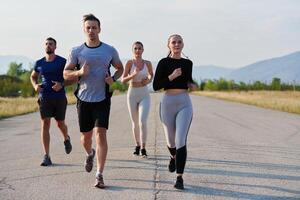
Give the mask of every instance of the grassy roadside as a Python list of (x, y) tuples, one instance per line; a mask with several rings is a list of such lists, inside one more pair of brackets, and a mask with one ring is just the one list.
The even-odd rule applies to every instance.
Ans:
[[(20, 115), (32, 112), (38, 111), (37, 97), (23, 98), (22, 97), (12, 98), (0, 97), (0, 119), (6, 118), (18, 115)], [(70, 93), (68, 94), (67, 95), (68, 103), (70, 104), (74, 104), (76, 101), (76, 99), (74, 95)]]
[[(20, 97), (14, 98), (0, 97), (0, 119), (11, 117), (15, 116), (29, 113), (38, 111), (37, 97), (32, 97), (26, 98)], [(76, 102), (76, 98), (73, 93), (67, 93), (68, 104), (75, 104)], [(114, 95), (118, 95), (123, 93), (116, 90), (115, 92), (114, 90)]]
[(244, 91), (236, 92), (238, 91), (226, 92), (221, 92), (203, 91), (199, 91), (193, 93), (193, 94), (221, 99), (231, 101), (238, 102), (246, 104), (253, 105), (260, 107), (272, 109), (286, 112), (300, 114), (300, 92), (286, 91), (250, 91), (246, 92)]
[[(285, 92), (277, 91), (255, 91), (243, 92), (245, 91), (237, 92), (217, 92), (201, 91), (193, 92), (193, 94), (198, 95), (216, 98), (226, 100), (243, 103), (260, 107), (272, 109), (287, 112), (293, 113), (300, 114), (300, 92), (284, 91)], [(0, 119), (28, 113), (38, 111), (37, 97), (27, 98), (6, 98), (0, 97)], [(67, 96), (69, 104), (75, 104), (76, 100), (75, 96), (71, 93), (68, 93)], [(113, 95), (122, 94), (116, 90)]]

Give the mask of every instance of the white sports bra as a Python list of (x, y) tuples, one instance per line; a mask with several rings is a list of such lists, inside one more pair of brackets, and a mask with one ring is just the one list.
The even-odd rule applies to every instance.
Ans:
[[(146, 62), (145, 64), (145, 61), (142, 69), (132, 80), (132, 82), (139, 82), (148, 77), (148, 72)], [(133, 73), (134, 69), (135, 71), (136, 66), (133, 62), (131, 69), (130, 68), (130, 73)]]

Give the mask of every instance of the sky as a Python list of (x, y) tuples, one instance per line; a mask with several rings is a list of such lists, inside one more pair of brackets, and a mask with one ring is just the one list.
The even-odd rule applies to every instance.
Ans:
[(294, 0), (88, 0), (53, 0), (49, 1), (39, 0), (0, 0), (0, 55), (23, 55), (35, 60), (44, 56), (44, 39), (50, 36), (58, 41), (56, 53), (67, 58), (71, 48), (81, 44), (86, 40), (83, 30), (82, 15), (92, 13), (101, 20), (100, 40), (113, 46), (117, 49), (121, 58), (126, 59), (132, 58), (131, 47), (134, 41), (142, 41), (145, 50), (142, 58), (155, 62), (167, 55), (167, 40), (170, 35), (176, 33), (182, 35), (184, 42), (184, 53), (193, 61), (194, 65), (215, 65), (230, 68), (238, 68), (262, 60), (285, 55), (300, 50), (300, 0)]

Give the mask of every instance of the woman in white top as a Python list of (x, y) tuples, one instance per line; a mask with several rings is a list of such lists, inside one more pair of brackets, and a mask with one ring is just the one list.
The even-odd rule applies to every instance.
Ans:
[(134, 58), (132, 60), (128, 60), (125, 66), (125, 69), (122, 78), (123, 83), (129, 82), (129, 87), (127, 95), (127, 102), (130, 116), (132, 124), (133, 133), (136, 145), (135, 150), (133, 154), (137, 156), (141, 154), (143, 157), (147, 157), (147, 153), (145, 148), (146, 144), (147, 136), (147, 125), (146, 123), (148, 116), (150, 108), (150, 98), (149, 91), (147, 85), (152, 81), (153, 75), (153, 71), (151, 62), (143, 59), (142, 56), (144, 50), (142, 42), (137, 41), (133, 43), (132, 49)]

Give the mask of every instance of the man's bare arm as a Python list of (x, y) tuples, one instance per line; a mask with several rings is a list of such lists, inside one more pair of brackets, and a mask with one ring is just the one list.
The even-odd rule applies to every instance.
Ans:
[(113, 76), (116, 81), (118, 79), (122, 76), (124, 69), (122, 62), (118, 62), (118, 63), (113, 64), (113, 66), (116, 70)]
[(31, 83), (33, 87), (35, 90), (36, 91), (39, 93), (41, 91), (42, 87), (41, 85), (43, 84), (38, 84), (38, 81), (39, 73), (34, 70), (33, 70), (30, 77)]
[(79, 80), (77, 79), (81, 76), (84, 76), (88, 74), (89, 72), (89, 68), (87, 64), (85, 62), (83, 65), (80, 69), (81, 70), (75, 70), (76, 64), (69, 64), (71, 63), (67, 64), (66, 65), (64, 69), (63, 76), (66, 81), (71, 81), (71, 82), (75, 80)]

